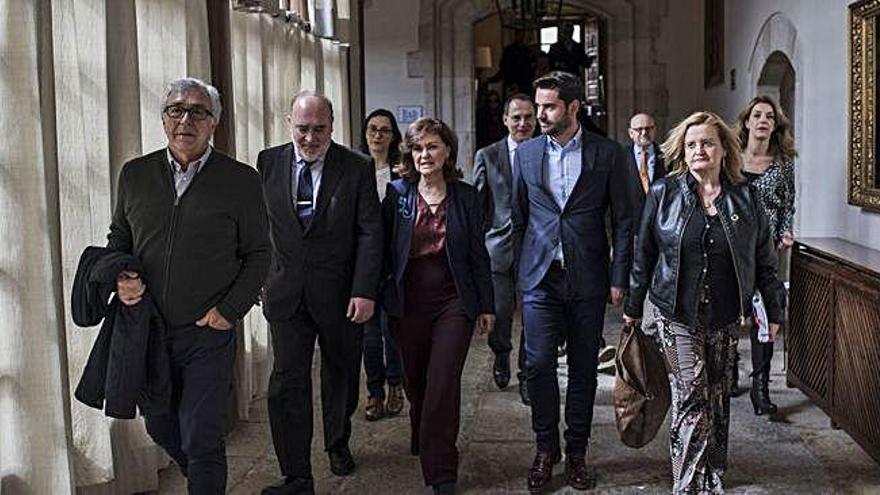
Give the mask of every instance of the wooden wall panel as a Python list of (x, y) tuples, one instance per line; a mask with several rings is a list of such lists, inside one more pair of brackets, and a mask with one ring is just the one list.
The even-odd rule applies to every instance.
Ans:
[(794, 375), (801, 386), (815, 400), (825, 405), (830, 405), (832, 388), (830, 379), (831, 367), (832, 330), (834, 322), (834, 303), (832, 277), (832, 265), (822, 259), (806, 254), (792, 257), (790, 311), (790, 330), (787, 336), (787, 346), (794, 358), (789, 359), (790, 373)]
[(880, 383), (880, 332), (877, 327), (880, 322), (880, 285), (875, 281), (865, 285), (856, 275), (853, 279), (840, 279), (836, 285), (837, 310), (835, 328), (836, 333), (834, 387), (834, 410), (839, 412), (837, 420), (859, 443), (868, 448), (872, 445), (880, 452)]
[(787, 380), (806, 393), (871, 456), (880, 463), (880, 355), (880, 252), (837, 239), (816, 238), (799, 240), (795, 245), (792, 256), (790, 307), (790, 330), (786, 340), (789, 348)]

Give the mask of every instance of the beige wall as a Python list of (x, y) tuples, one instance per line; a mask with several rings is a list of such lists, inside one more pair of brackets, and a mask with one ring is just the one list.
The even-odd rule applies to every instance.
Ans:
[[(726, 75), (732, 67), (737, 72), (737, 88), (732, 92), (728, 86), (717, 88), (706, 94), (706, 102), (728, 118), (733, 119), (741, 107), (754, 95), (756, 82), (765, 58), (754, 60), (756, 54), (768, 55), (771, 50), (780, 49), (791, 59), (795, 70), (795, 113), (796, 143), (800, 156), (796, 162), (797, 192), (795, 226), (797, 236), (835, 236), (876, 249), (880, 249), (880, 215), (847, 204), (848, 116), (849, 96), (848, 77), (848, 0), (743, 0), (735, 3), (727, 2), (726, 21)], [(786, 23), (794, 27), (793, 35), (785, 30)]]

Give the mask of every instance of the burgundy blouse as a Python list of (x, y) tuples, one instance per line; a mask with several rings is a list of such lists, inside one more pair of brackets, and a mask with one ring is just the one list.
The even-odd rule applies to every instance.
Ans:
[(422, 196), (417, 194), (417, 215), (414, 227), (411, 245), (410, 258), (419, 258), (443, 254), (445, 247), (447, 202), (448, 194), (438, 205), (436, 211), (432, 213), (428, 204)]

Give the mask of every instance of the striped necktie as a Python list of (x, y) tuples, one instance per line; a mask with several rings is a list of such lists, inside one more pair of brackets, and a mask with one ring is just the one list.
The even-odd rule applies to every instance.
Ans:
[(313, 185), (311, 167), (314, 162), (303, 161), (304, 166), (299, 170), (296, 199), (296, 214), (303, 228), (308, 228), (314, 214)]

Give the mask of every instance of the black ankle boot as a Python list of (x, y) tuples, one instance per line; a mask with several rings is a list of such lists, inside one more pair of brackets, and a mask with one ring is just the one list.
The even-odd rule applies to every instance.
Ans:
[(435, 495), (454, 495), (455, 491), (455, 482), (451, 481), (431, 485)]
[(737, 397), (743, 394), (745, 390), (739, 387), (739, 355), (738, 350), (735, 354), (734, 360), (732, 365), (731, 378), (731, 384), (729, 393), (731, 397)]
[(762, 371), (755, 374), (752, 379), (752, 387), (750, 391), (750, 397), (754, 410), (755, 415), (774, 414), (777, 412), (777, 406), (770, 401), (769, 394), (769, 372)]

